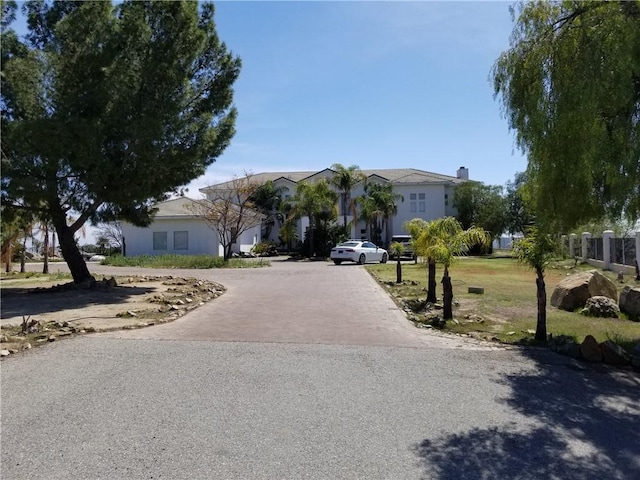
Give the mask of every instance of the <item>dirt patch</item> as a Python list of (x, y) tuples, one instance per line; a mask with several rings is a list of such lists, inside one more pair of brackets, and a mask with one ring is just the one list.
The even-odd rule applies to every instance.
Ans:
[(225, 287), (217, 283), (200, 279), (166, 276), (127, 276), (101, 280), (92, 288), (79, 288), (71, 284), (61, 284), (39, 279), (19, 280), (3, 280), (0, 292), (2, 303), (0, 316), (2, 329), (0, 340), (3, 353), (17, 351), (70, 335), (114, 330), (126, 328), (139, 328), (174, 320), (224, 293)]

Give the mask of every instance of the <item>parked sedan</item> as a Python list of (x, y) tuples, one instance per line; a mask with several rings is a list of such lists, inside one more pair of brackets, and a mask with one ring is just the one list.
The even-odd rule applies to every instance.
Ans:
[(373, 243), (366, 241), (357, 241), (353, 240), (339, 244), (331, 250), (330, 258), (337, 266), (344, 261), (349, 261), (356, 262), (363, 265), (367, 262), (375, 262), (386, 263), (388, 259), (388, 254), (386, 250), (378, 247)]

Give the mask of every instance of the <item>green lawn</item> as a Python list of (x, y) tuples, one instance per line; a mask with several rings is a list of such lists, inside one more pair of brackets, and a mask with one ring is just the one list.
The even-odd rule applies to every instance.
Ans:
[[(454, 318), (457, 322), (447, 322), (446, 329), (453, 332), (466, 333), (476, 332), (484, 337), (495, 337), (504, 342), (515, 343), (531, 337), (536, 323), (536, 293), (535, 274), (511, 258), (477, 257), (462, 257), (450, 269), (454, 291)], [(591, 334), (600, 342), (610, 339), (628, 349), (640, 341), (640, 324), (624, 318), (612, 319), (585, 317), (576, 312), (566, 312), (550, 306), (550, 300), (554, 287), (566, 276), (581, 270), (587, 270), (593, 268), (585, 265), (574, 266), (574, 261), (564, 261), (552, 266), (546, 271), (547, 301), (547, 331), (555, 336), (566, 335), (581, 343), (586, 335)], [(396, 263), (392, 262), (385, 265), (374, 265), (366, 267), (397, 301), (405, 300), (418, 311), (422, 306), (419, 301), (426, 298), (427, 271), (426, 265), (402, 262), (403, 284), (396, 284)], [(612, 272), (602, 272), (614, 281), (619, 291), (626, 285), (640, 285), (630, 277), (626, 277), (624, 285), (615, 281), (616, 275)], [(484, 295), (467, 293), (469, 285), (484, 287)], [(483, 318), (482, 322), (468, 320), (468, 316), (476, 314)], [(437, 277), (439, 283), (442, 274), (442, 268), (438, 266)], [(442, 289), (438, 282), (437, 296), (441, 299)]]

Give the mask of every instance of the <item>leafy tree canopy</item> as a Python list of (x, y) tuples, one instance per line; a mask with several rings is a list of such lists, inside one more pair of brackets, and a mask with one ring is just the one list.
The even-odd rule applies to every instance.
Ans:
[(538, 226), (565, 230), (591, 219), (626, 216), (632, 221), (640, 215), (640, 0), (622, 2), (578, 1), (545, 2), (541, 1), (522, 3), (512, 11), (514, 22), (510, 48), (501, 55), (494, 66), (492, 73), (496, 95), (500, 96), (510, 128), (516, 130), (516, 143), (528, 157), (528, 173), (531, 186), (531, 198)]
[(456, 218), (462, 225), (463, 229), (468, 229), (474, 226), (480, 227), (491, 234), (494, 238), (499, 236), (505, 231), (507, 224), (507, 205), (505, 199), (502, 195), (502, 187), (498, 186), (486, 185), (479, 182), (466, 182), (457, 186), (454, 192), (453, 201), (453, 205), (457, 210)]
[[(2, 202), (6, 207), (33, 210), (38, 217), (50, 219), (55, 226), (62, 251), (76, 283), (91, 278), (72, 236), (88, 220), (94, 223), (118, 218), (141, 226), (151, 222), (154, 203), (200, 175), (227, 147), (234, 133), (236, 111), (232, 104), (232, 86), (240, 71), (240, 59), (231, 55), (216, 34), (213, 4), (195, 2), (125, 1), (115, 6), (108, 2), (29, 1), (23, 5), (29, 32), (22, 40), (9, 27), (16, 11), (3, 3), (2, 30)], [(76, 221), (67, 225), (67, 212), (76, 212)]]

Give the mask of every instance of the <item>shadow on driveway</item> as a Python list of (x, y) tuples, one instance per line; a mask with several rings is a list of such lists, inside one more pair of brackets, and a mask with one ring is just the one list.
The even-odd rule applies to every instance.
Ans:
[(426, 439), (413, 448), (424, 469), (424, 479), (548, 479), (552, 478), (609, 479), (623, 479), (640, 478), (640, 377), (629, 370), (616, 370), (606, 367), (566, 362), (566, 358), (544, 351), (533, 349), (522, 352), (534, 361), (538, 371), (506, 376), (498, 381), (511, 388), (511, 395), (504, 401), (509, 408), (527, 417), (534, 425), (529, 431), (515, 431), (508, 425), (485, 429), (474, 429), (464, 433), (447, 435), (434, 439)]

